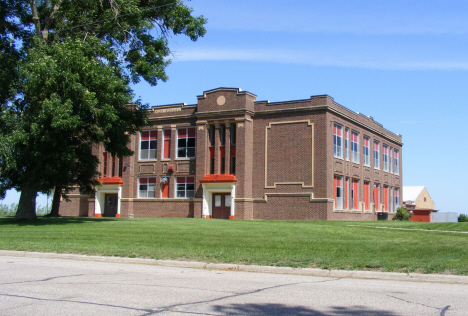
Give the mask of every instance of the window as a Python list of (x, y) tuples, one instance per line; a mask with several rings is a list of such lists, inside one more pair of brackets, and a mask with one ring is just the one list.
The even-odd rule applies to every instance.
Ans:
[(380, 169), (380, 145), (378, 141), (374, 141), (374, 168), (379, 169)]
[(231, 157), (230, 170), (230, 174), (231, 174), (235, 175), (236, 169), (236, 157)]
[(395, 210), (399, 207), (400, 201), (399, 192), (399, 188), (395, 188), (394, 191), (395, 206)]
[(230, 142), (231, 146), (236, 145), (236, 125), (235, 123), (231, 125), (230, 138)]
[(115, 175), (116, 159), (115, 155), (112, 155), (111, 160), (111, 176), (114, 177)]
[(383, 154), (382, 158), (383, 162), (383, 170), (385, 171), (389, 171), (388, 156), (388, 147), (389, 146), (385, 145), (383, 147)]
[(225, 125), (220, 125), (220, 146), (225, 146)]
[(157, 132), (158, 131), (155, 130), (151, 131), (144, 131), (140, 133), (140, 160), (145, 160), (156, 159), (157, 145)]
[(123, 157), (120, 157), (119, 159), (119, 163), (118, 168), (119, 166), (118, 176), (121, 177), (122, 177), (123, 173)]
[(194, 186), (195, 188), (194, 181), (194, 177), (192, 176), (190, 177), (177, 177), (176, 182), (176, 197), (179, 198), (193, 198), (194, 196)]
[(151, 177), (149, 178), (139, 178), (139, 190), (138, 197), (141, 198), (155, 198), (156, 184), (156, 178), (155, 177)]
[(107, 159), (108, 155), (106, 151), (104, 152), (103, 153), (103, 176), (106, 177), (107, 175)]
[(209, 142), (211, 147), (215, 146), (215, 127), (214, 125), (210, 125), (210, 127), (208, 131), (209, 135)]
[(364, 182), (364, 202), (365, 210), (370, 210), (370, 182)]
[(390, 193), (389, 200), (390, 210), (388, 211), (393, 212), (394, 212), (394, 190), (392, 186), (390, 188)]
[(163, 144), (163, 159), (170, 159), (171, 135), (171, 130), (169, 129), (165, 129), (167, 130), (163, 130), (163, 139), (164, 137)]
[(370, 149), (369, 145), (370, 141), (369, 137), (364, 137), (363, 142), (363, 151), (364, 165), (369, 166), (370, 166)]
[(236, 170), (236, 125), (235, 123), (231, 125), (230, 129), (230, 156), (229, 173), (231, 174), (235, 174)]
[(387, 212), (388, 212), (389, 208), (389, 188), (388, 186), (384, 186), (383, 189), (383, 197), (384, 211)]
[(359, 184), (358, 180), (352, 179), (351, 186), (351, 192), (350, 196), (351, 208), (355, 210), (356, 210), (359, 208), (358, 203), (359, 198), (358, 189), (358, 184)]
[(380, 185), (377, 183), (375, 183), (374, 186), (374, 205), (375, 211), (379, 211), (380, 195)]
[(351, 158), (352, 162), (359, 163), (359, 134), (356, 132), (352, 132), (351, 135)]
[(181, 128), (177, 130), (178, 134), (177, 147), (177, 158), (194, 158), (195, 156), (195, 128)]
[(349, 209), (349, 190), (350, 182), (349, 177), (346, 177), (344, 187), (344, 204), (343, 208), (345, 209)]
[(346, 128), (345, 133), (346, 134), (345, 137), (345, 159), (348, 160), (349, 160), (349, 135), (350, 137), (349, 132), (349, 128)]
[(342, 126), (335, 124), (334, 127), (334, 156), (339, 158), (343, 158), (342, 151)]
[(390, 147), (389, 152), (389, 172), (392, 173), (393, 165), (392, 163), (393, 151), (392, 147)]
[(394, 167), (393, 169), (394, 173), (398, 175), (399, 173), (399, 151), (395, 149), (393, 155), (394, 153), (394, 157), (393, 162)]
[(335, 205), (335, 209), (343, 209), (343, 178), (338, 176), (335, 176), (334, 179), (334, 186), (335, 188), (334, 193)]

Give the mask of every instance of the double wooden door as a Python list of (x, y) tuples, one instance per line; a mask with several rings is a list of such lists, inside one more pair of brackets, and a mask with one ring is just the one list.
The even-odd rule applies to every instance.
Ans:
[(104, 217), (116, 217), (117, 212), (118, 200), (118, 194), (105, 194), (105, 200), (104, 213)]
[(229, 193), (213, 193), (212, 210), (212, 216), (213, 218), (224, 219), (229, 219), (231, 208), (231, 194)]

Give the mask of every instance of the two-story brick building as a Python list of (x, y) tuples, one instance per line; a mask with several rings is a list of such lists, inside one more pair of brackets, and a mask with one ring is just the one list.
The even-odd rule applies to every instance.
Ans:
[(402, 137), (383, 128), (372, 118), (352, 111), (338, 104), (328, 95), (313, 96), (309, 99), (279, 102), (257, 101), (254, 94), (234, 88), (219, 88), (203, 92), (195, 105), (176, 104), (153, 107), (147, 114), (153, 125), (131, 138), (130, 147), (135, 153), (132, 157), (125, 158), (111, 157), (100, 144), (93, 147), (101, 162), (102, 185), (96, 188), (95, 196), (80, 195), (77, 191), (69, 195), (71, 202), (61, 204), (61, 215), (86, 216), (147, 217), (184, 217), (240, 219), (347, 220), (376, 219), (376, 212), (393, 212), (400, 203), (402, 190)]

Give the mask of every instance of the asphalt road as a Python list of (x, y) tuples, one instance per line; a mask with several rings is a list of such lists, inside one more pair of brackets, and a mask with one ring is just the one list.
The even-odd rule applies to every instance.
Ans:
[(468, 315), (468, 285), (435, 283), (324, 277), (183, 268), (136, 264), (6, 256), (0, 256), (0, 315), (373, 315), (377, 316), (398, 315)]

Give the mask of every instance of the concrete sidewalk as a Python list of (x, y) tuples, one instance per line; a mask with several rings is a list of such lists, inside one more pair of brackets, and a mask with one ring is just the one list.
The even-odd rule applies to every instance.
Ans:
[(370, 271), (340, 270), (329, 270), (314, 268), (299, 268), (267, 266), (215, 263), (171, 260), (162, 260), (135, 258), (111, 257), (70, 254), (45, 253), (1, 250), (0, 251), (0, 256), (23, 257), (36, 258), (59, 259), (82, 261), (118, 263), (162, 266), (225, 271), (237, 271), (263, 273), (298, 275), (304, 275), (325, 277), (342, 278), (367, 279), (382, 280), (424, 282), (456, 284), (468, 284), (468, 276), (432, 274), (405, 273)]

